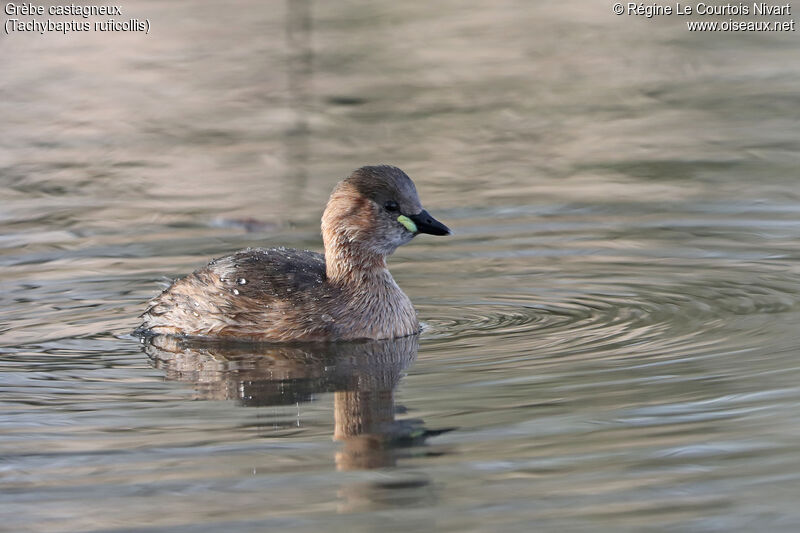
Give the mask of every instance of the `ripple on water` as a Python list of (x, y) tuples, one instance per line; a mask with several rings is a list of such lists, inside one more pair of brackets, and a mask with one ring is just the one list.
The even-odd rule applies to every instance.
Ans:
[[(691, 353), (709, 346), (722, 347), (729, 343), (757, 343), (761, 324), (771, 315), (798, 310), (798, 289), (776, 275), (743, 273), (734, 269), (708, 270), (698, 278), (697, 267), (693, 266), (692, 275), (681, 278), (680, 269), (673, 269), (670, 279), (641, 271), (641, 267), (627, 279), (620, 278), (601, 281), (588, 278), (561, 278), (557, 290), (550, 287), (521, 287), (517, 294), (500, 294), (475, 303), (456, 304), (439, 307), (420, 305), (420, 311), (425, 320), (424, 337), (435, 343), (467, 343), (477, 337), (499, 337), (504, 351), (523, 349), (539, 357), (590, 354), (594, 357), (613, 356), (670, 356), (679, 352)], [(742, 322), (741, 328), (735, 327), (738, 320)]]

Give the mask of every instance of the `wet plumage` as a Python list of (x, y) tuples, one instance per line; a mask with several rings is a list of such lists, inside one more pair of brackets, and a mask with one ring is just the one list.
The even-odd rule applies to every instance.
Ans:
[(212, 261), (205, 267), (177, 281), (152, 301), (144, 314), (138, 333), (277, 341), (319, 341), (392, 338), (414, 334), (420, 329), (416, 313), (409, 299), (397, 285), (386, 267), (385, 257), (419, 233), (446, 234), (450, 231), (423, 210), (412, 181), (396, 166), (361, 167), (335, 187), (323, 215), (322, 226), (325, 254), (281, 248), (244, 250)]

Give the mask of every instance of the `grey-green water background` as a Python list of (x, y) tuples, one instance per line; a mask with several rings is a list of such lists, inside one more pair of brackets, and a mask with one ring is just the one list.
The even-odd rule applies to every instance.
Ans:
[[(690, 33), (683, 18), (614, 16), (611, 1), (526, 2), (493, 2), (125, 2), (123, 18), (151, 19), (151, 34), (2, 35), (0, 53), (0, 530), (19, 532), (411, 531), (796, 531), (800, 526), (800, 368), (798, 346), (800, 307), (800, 48), (797, 33)], [(319, 216), (332, 186), (356, 166), (380, 162), (400, 165), (415, 179), (427, 209), (457, 232), (449, 239), (421, 236), (390, 258), (392, 273), (414, 302), (426, 327), (416, 347), (399, 347), (402, 356), (370, 378), (358, 373), (359, 356), (290, 365), (274, 354), (221, 357), (210, 352), (151, 357), (130, 334), (145, 303), (167, 282), (224, 253), (250, 245), (320, 249)], [(378, 406), (408, 438), (375, 456), (356, 439), (335, 438), (347, 391), (382, 380), (384, 393), (356, 398), (356, 407)]]

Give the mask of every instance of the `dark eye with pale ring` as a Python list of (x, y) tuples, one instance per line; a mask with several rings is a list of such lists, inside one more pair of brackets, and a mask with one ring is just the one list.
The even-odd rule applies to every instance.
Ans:
[(384, 208), (388, 211), (392, 212), (396, 212), (399, 211), (399, 206), (396, 201), (389, 200), (391, 201), (387, 201), (384, 205)]

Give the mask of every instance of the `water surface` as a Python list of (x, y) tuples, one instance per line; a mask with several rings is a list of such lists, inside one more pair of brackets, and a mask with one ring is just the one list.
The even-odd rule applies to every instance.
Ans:
[[(798, 187), (800, 52), (795, 34), (689, 33), (679, 19), (613, 17), (609, 5), (575, 2), (304, 3), (129, 2), (127, 13), (152, 19), (152, 34), (3, 35), (0, 86), (0, 370), (0, 516), (7, 531), (424, 531), (795, 531), (800, 525), (800, 369), (796, 328), (800, 317), (800, 191)], [(379, 161), (397, 164), (414, 178), (427, 209), (457, 233), (446, 240), (422, 236), (390, 258), (391, 271), (417, 307), (426, 328), (419, 339), (318, 350), (142, 344), (130, 335), (145, 302), (171, 279), (239, 247), (283, 245), (320, 250), (319, 218), (330, 188), (354, 167)]]

